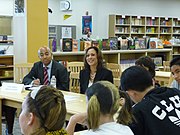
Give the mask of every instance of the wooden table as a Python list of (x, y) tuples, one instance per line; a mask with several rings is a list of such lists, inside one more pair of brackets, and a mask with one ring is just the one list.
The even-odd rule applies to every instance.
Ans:
[[(70, 117), (75, 114), (86, 112), (86, 100), (85, 95), (76, 93), (69, 92), (63, 91), (61, 92), (63, 93), (65, 98), (67, 111), (66, 120), (69, 120)], [(2, 104), (8, 106), (16, 108), (21, 108), (22, 103), (24, 100), (26, 96), (29, 92), (30, 91), (24, 91), (21, 93), (16, 93), (0, 91), (0, 106), (2, 111)], [(0, 135), (1, 135), (2, 130), (1, 111), (0, 112)]]
[(160, 71), (156, 71), (156, 77), (155, 75), (156, 81), (157, 79), (160, 83), (167, 84), (168, 84), (171, 76), (171, 72)]
[(1, 107), (0, 112), (0, 135), (2, 135), (2, 100), (0, 96), (0, 109)]

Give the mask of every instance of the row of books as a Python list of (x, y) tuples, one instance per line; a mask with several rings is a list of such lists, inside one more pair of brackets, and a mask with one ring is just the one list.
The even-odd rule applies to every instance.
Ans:
[(148, 33), (155, 33), (155, 30), (157, 29), (153, 28), (147, 28), (146, 31)]
[[(136, 59), (126, 60), (125, 59), (120, 61), (121, 69), (123, 71), (129, 67), (132, 66), (136, 65), (135, 64)], [(158, 57), (155, 56), (151, 58), (153, 59), (153, 60), (156, 66), (156, 67), (164, 65), (163, 64), (163, 58), (164, 60), (163, 56), (156, 56)], [(59, 63), (63, 64), (66, 68), (67, 66), (68, 61), (59, 61)]]
[(138, 18), (132, 18), (131, 23), (133, 25), (143, 25), (143, 20)]
[(107, 39), (88, 41), (78, 40), (70, 38), (64, 38), (60, 41), (60, 45), (57, 45), (56, 39), (52, 39), (49, 41), (49, 45), (53, 52), (56, 52), (58, 47), (59, 49), (60, 47), (60, 51), (66, 52), (70, 52), (72, 51), (74, 52), (87, 50), (86, 49), (91, 46), (95, 46), (99, 48), (101, 50), (125, 50), (142, 49), (150, 49), (163, 48), (163, 45), (161, 40), (157, 38), (133, 38), (135, 39), (129, 38), (124, 37), (126, 38), (109, 37), (111, 38)]
[(129, 28), (127, 27), (116, 27), (116, 30), (114, 31), (121, 33), (128, 33), (129, 32)]
[(134, 29), (132, 26), (131, 31), (131, 33), (144, 33), (143, 30), (143, 28), (139, 28), (135, 27)]
[(136, 59), (131, 59), (133, 60), (121, 60), (120, 63), (122, 72), (123, 71), (129, 67), (132, 66), (136, 65), (135, 64)]
[(146, 24), (149, 25), (157, 25), (156, 22), (156, 20), (151, 18), (147, 18)]
[(160, 22), (160, 25), (168, 26), (171, 25), (170, 21), (168, 20), (164, 20)]
[[(136, 65), (135, 64), (136, 59), (132, 59), (130, 60), (121, 60), (120, 63), (122, 72), (123, 71), (129, 67)], [(164, 57), (162, 56), (155, 56), (151, 57), (157, 68), (158, 67), (163, 65), (163, 63)]]
[(128, 20), (125, 18), (117, 18), (116, 20), (116, 24), (128, 24)]

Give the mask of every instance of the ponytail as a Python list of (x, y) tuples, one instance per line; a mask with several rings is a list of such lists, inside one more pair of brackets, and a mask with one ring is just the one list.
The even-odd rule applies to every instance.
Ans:
[(99, 127), (100, 113), (100, 105), (96, 95), (93, 95), (90, 99), (88, 105), (88, 112), (87, 110), (88, 114), (88, 121), (89, 129), (97, 129)]
[(125, 100), (123, 101), (125, 101), (123, 105), (122, 106), (122, 107), (119, 112), (117, 119), (117, 123), (118, 123), (122, 124), (127, 125), (131, 123), (132, 123), (133, 120), (135, 120), (132, 112), (132, 102), (130, 98), (127, 93), (123, 91), (119, 91), (120, 97), (120, 98), (124, 98)]

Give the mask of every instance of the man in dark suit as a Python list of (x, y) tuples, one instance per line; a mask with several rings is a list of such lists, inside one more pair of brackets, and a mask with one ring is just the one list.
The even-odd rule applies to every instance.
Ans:
[(45, 80), (44, 81), (44, 76), (46, 76), (44, 72), (45, 69), (43, 68), (48, 68), (46, 69), (47, 75), (47, 81), (46, 85), (49, 85), (52, 76), (55, 76), (56, 80), (56, 88), (60, 89), (61, 90), (68, 90), (69, 88), (69, 76), (66, 68), (61, 64), (57, 62), (52, 59), (52, 54), (51, 50), (47, 47), (41, 47), (38, 51), (38, 56), (40, 59), (40, 61), (35, 63), (30, 72), (24, 77), (23, 82), (26, 85), (30, 84), (35, 85), (43, 85)]

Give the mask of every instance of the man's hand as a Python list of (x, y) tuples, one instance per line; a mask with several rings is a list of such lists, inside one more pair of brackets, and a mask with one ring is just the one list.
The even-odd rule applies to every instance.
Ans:
[(34, 81), (33, 79), (33, 85), (40, 85), (40, 80), (39, 79), (35, 79)]

